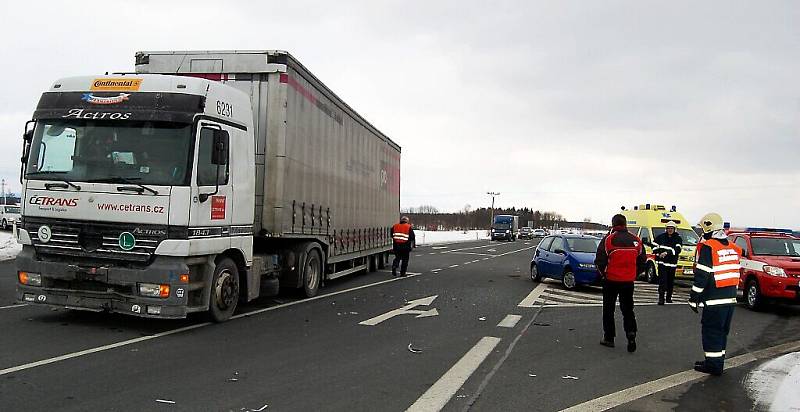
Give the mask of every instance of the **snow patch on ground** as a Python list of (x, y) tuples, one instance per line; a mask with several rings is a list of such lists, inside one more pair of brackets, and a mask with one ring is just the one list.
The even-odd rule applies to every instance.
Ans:
[(781, 356), (763, 364), (749, 373), (744, 382), (745, 387), (750, 397), (754, 402), (754, 410), (783, 411), (795, 411), (800, 410), (800, 394), (797, 390), (800, 385), (800, 351)]
[(417, 245), (427, 245), (443, 243), (459, 242), (463, 242), (479, 240), (486, 240), (490, 238), (487, 230), (450, 231), (434, 231), (414, 230)]
[(22, 250), (22, 245), (18, 243), (16, 239), (11, 231), (0, 231), (0, 261), (14, 259), (18, 253)]

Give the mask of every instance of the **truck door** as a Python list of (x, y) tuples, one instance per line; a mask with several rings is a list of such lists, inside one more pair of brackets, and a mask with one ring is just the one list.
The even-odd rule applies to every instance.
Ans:
[(230, 168), (229, 132), (226, 126), (210, 121), (202, 120), (198, 125), (194, 150), (196, 154), (193, 176), (192, 193), (192, 206), (190, 216), (190, 237), (199, 238), (228, 238), (228, 232), (231, 220), (231, 210), (233, 192), (231, 187)]

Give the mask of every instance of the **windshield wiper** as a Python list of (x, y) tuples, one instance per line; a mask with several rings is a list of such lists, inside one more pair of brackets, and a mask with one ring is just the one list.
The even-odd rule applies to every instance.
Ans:
[(88, 182), (93, 183), (119, 183), (132, 184), (137, 186), (136, 188), (132, 187), (118, 187), (117, 190), (120, 191), (130, 191), (132, 190), (141, 193), (145, 190), (155, 195), (160, 194), (156, 190), (136, 182), (134, 181), (141, 179), (137, 177), (132, 177), (113, 176), (105, 178), (89, 180)]
[[(64, 183), (46, 183), (45, 187), (48, 191), (52, 188), (57, 187), (67, 189), (71, 187), (79, 191), (81, 190), (81, 187), (67, 180), (63, 179), (59, 179)], [(26, 174), (26, 176), (37, 175), (62, 174), (66, 174), (68, 172), (60, 171), (38, 171), (36, 172), (30, 172)]]

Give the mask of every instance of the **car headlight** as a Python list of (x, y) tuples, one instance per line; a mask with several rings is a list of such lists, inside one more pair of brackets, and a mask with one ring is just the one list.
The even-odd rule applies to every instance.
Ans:
[(773, 276), (782, 277), (787, 277), (787, 276), (783, 268), (772, 266), (766, 265), (763, 267), (763, 271), (769, 275)]
[(138, 286), (139, 291), (139, 295), (149, 297), (159, 297), (164, 298), (169, 297), (170, 291), (170, 286), (168, 285), (153, 284), (143, 283), (139, 283)]
[(595, 264), (589, 263), (578, 263), (578, 266), (583, 269), (594, 269), (596, 268)]

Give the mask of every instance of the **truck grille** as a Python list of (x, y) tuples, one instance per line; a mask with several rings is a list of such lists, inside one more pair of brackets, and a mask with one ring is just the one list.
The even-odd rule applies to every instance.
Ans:
[[(25, 219), (24, 228), (29, 232), (34, 247), (39, 254), (44, 254), (126, 261), (146, 262), (150, 260), (157, 247), (162, 240), (167, 238), (167, 227), (135, 226), (124, 226), (115, 224), (51, 221)], [(132, 233), (136, 244), (129, 250), (123, 249), (120, 245), (120, 235), (125, 232)], [(51, 230), (50, 240), (45, 242), (40, 239), (38, 234), (39, 228), (46, 224)]]

